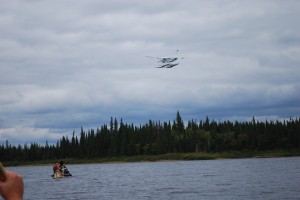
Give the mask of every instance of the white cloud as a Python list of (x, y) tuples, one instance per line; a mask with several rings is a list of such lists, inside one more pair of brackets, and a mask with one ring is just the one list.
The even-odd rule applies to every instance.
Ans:
[(51, 131), (50, 129), (42, 128), (22, 127), (16, 127), (12, 128), (4, 128), (0, 129), (0, 143), (4, 143), (8, 140), (10, 143), (14, 145), (26, 143), (31, 143), (36, 142), (44, 145), (47, 140), (50, 144), (53, 144), (61, 138), (63, 134), (59, 134)]

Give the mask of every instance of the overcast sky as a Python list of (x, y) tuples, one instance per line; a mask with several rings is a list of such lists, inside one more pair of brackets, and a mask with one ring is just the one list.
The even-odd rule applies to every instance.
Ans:
[[(123, 118), (123, 122), (137, 124), (146, 124), (148, 120), (173, 121), (178, 110), (184, 120), (195, 120), (199, 121), (207, 116), (217, 121), (230, 120), (247, 121), (254, 117), (263, 120), (281, 120), (287, 118), (300, 116), (300, 0), (247, 0), (213, 1), (191, 0), (154, 0), (150, 1), (130, 0), (86, 0), (82, 1), (66, 0), (51, 0), (47, 1), (31, 0), (1, 0), (0, 12), (0, 144), (8, 140), (13, 144), (50, 141), (55, 142), (64, 135), (71, 135), (74, 129), (78, 135), (81, 125), (85, 130), (100, 127), (104, 124), (109, 124), (110, 117)], [(171, 69), (158, 69), (156, 60), (145, 56), (174, 56), (177, 49), (183, 58), (178, 66)]]

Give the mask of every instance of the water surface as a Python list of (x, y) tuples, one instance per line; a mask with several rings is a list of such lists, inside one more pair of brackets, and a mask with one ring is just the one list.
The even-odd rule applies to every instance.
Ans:
[(24, 199), (140, 199), (219, 199), (300, 199), (300, 157), (290, 157), (288, 158), (236, 159), (192, 161), (162, 162), (129, 163), (115, 164), (98, 164), (76, 165), (67, 165), (74, 177), (59, 179), (55, 180), (51, 178), (52, 166), (12, 167), (7, 169), (20, 173), (24, 176), (25, 190), (25, 194)]

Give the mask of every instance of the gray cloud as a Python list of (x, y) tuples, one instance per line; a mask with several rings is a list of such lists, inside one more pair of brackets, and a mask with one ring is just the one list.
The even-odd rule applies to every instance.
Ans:
[[(13, 142), (55, 141), (63, 134), (70, 134), (81, 127), (94, 128), (109, 122), (111, 116), (122, 117), (125, 122), (137, 124), (146, 122), (150, 119), (157, 120), (173, 120), (178, 109), (186, 120), (194, 118), (199, 120), (207, 116), (217, 119), (247, 120), (255, 116), (260, 119), (281, 119), (291, 117), (298, 117), (300, 109), (299, 83), (300, 43), (299, 16), (300, 2), (291, 0), (284, 3), (280, 1), (192, 1), (160, 1), (144, 2), (133, 0), (93, 1), (13, 1), (2, 2), (0, 10), (0, 109), (0, 143), (8, 139)], [(156, 69), (156, 59), (150, 59), (145, 56), (163, 56), (174, 55), (178, 48), (184, 59), (173, 69)]]

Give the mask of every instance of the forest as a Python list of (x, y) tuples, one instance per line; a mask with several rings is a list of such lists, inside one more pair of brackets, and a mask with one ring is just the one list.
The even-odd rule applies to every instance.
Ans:
[(251, 121), (246, 122), (230, 121), (217, 122), (206, 117), (205, 120), (197, 122), (194, 120), (188, 121), (185, 126), (178, 110), (175, 120), (166, 122), (154, 121), (149, 120), (147, 124), (136, 126), (136, 125), (124, 123), (122, 119), (119, 121), (111, 116), (110, 125), (103, 125), (99, 128), (95, 129), (90, 129), (86, 131), (82, 128), (79, 134), (74, 133), (69, 136), (63, 136), (54, 144), (49, 145), (47, 141), (44, 145), (34, 143), (15, 146), (11, 145), (7, 140), (5, 144), (0, 144), (0, 157), (2, 162), (15, 161), (27, 162), (28, 161), (51, 160), (63, 159), (68, 158), (83, 159), (103, 158), (117, 156), (156, 155), (170, 153), (209, 152), (220, 152), (234, 150), (239, 151), (244, 150), (255, 151), (259, 150), (290, 149), (300, 149), (300, 121), (298, 118), (281, 121), (258, 121), (253, 117)]

